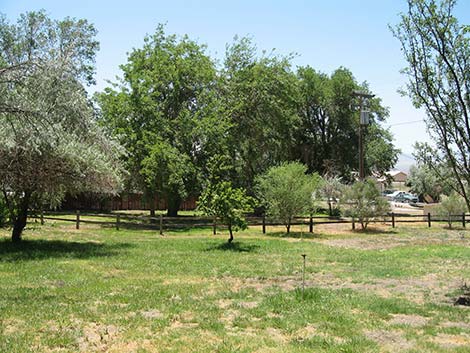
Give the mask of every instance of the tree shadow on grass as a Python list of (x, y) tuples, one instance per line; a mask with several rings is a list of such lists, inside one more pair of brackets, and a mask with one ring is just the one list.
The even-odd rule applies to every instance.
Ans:
[(393, 235), (394, 234), (398, 234), (399, 231), (395, 228), (385, 229), (381, 228), (371, 227), (370, 226), (365, 229), (363, 229), (359, 226), (360, 227), (356, 226), (356, 229), (352, 232), (359, 234), (366, 234), (371, 235), (378, 234), (376, 235), (383, 234), (389, 234)]
[(320, 233), (298, 232), (289, 232), (291, 233), (283, 232), (270, 232), (266, 234), (266, 235), (270, 237), (280, 238), (284, 238), (305, 239), (320, 239), (325, 236), (324, 235)]
[(85, 259), (89, 258), (114, 256), (133, 246), (129, 243), (109, 244), (90, 242), (79, 242), (56, 240), (24, 240), (20, 243), (13, 243), (9, 240), (0, 240), (0, 263), (5, 262), (13, 262), (23, 260), (39, 260), (51, 258), (64, 258)]
[(241, 253), (246, 252), (246, 253), (250, 252), (254, 252), (258, 250), (260, 246), (258, 245), (241, 243), (237, 242), (227, 243), (229, 242), (223, 242), (225, 243), (216, 244), (209, 246), (211, 247), (206, 248), (206, 251), (224, 251), (239, 252)]

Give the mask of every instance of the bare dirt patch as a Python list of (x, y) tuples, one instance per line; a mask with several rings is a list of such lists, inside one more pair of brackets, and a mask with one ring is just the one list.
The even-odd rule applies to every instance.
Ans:
[(274, 341), (281, 344), (288, 342), (288, 337), (285, 336), (282, 332), (282, 331), (276, 328), (275, 328), (270, 327), (266, 329), (266, 334)]
[(463, 239), (459, 232), (441, 232), (443, 233), (430, 232), (423, 235), (416, 233), (414, 235), (400, 236), (396, 236), (392, 230), (387, 234), (377, 234), (373, 235), (363, 234), (353, 234), (349, 236), (341, 233), (342, 237), (328, 238), (313, 238), (312, 241), (328, 246), (362, 250), (385, 250), (403, 246), (415, 246), (441, 244), (456, 244), (460, 246), (470, 246), (470, 236)]
[(461, 334), (463, 335), (455, 335), (445, 334), (439, 333), (437, 336), (432, 338), (432, 341), (436, 343), (445, 348), (450, 348), (448, 349), (464, 346), (470, 346), (470, 337), (467, 335)]
[(222, 309), (226, 309), (230, 307), (232, 305), (233, 301), (234, 300), (228, 299), (221, 299), (217, 301), (217, 306)]
[(466, 329), (466, 330), (470, 329), (470, 323), (464, 322), (458, 322), (444, 321), (446, 322), (442, 322), (439, 326), (443, 328), (453, 328)]
[(317, 327), (314, 325), (310, 324), (298, 330), (292, 335), (291, 339), (298, 341), (301, 341), (309, 339), (316, 337), (320, 337), (329, 340), (333, 341), (336, 344), (341, 344), (345, 342), (345, 340), (341, 337), (330, 335), (326, 333), (319, 331)]
[(224, 311), (220, 319), (220, 323), (221, 322), (224, 324), (225, 328), (231, 328), (233, 327), (233, 323), (234, 321), (239, 315), (240, 314), (238, 310), (234, 310), (230, 309), (225, 311)]
[(258, 306), (259, 302), (255, 301), (243, 301), (238, 303), (239, 306), (246, 309), (250, 309), (254, 308)]
[(83, 327), (83, 335), (78, 339), (78, 343), (80, 351), (86, 352), (93, 351), (106, 351), (108, 344), (112, 343), (116, 338), (119, 332), (118, 326), (110, 325), (105, 325), (94, 323), (90, 323)]
[(24, 329), (25, 323), (25, 321), (17, 319), (6, 319), (0, 321), (0, 328), (3, 328), (3, 334), (6, 335), (13, 335), (18, 332), (20, 332)]
[[(334, 274), (322, 272), (323, 273), (316, 273), (306, 280), (306, 287), (316, 287), (332, 289), (348, 289), (375, 294), (384, 298), (401, 297), (413, 302), (420, 304), (430, 301), (437, 303), (453, 304), (452, 299), (448, 297), (448, 294), (460, 286), (460, 278), (449, 278), (447, 273), (445, 277), (437, 274), (429, 274), (421, 277), (399, 278), (376, 278), (365, 283), (356, 281), (351, 278), (338, 278)], [(291, 291), (301, 287), (302, 283), (300, 277), (296, 276), (283, 276), (272, 278), (244, 278), (224, 277), (223, 280), (230, 284), (230, 288), (235, 292), (249, 288), (263, 293), (277, 289), (284, 291)], [(219, 307), (223, 302), (218, 302)]]
[(153, 309), (145, 311), (141, 311), (141, 314), (144, 318), (149, 319), (160, 319), (164, 317), (163, 313), (160, 312), (160, 311)]
[(199, 324), (198, 323), (190, 322), (183, 322), (176, 320), (174, 322), (173, 320), (169, 328), (172, 330), (175, 329), (193, 329), (199, 326)]
[(414, 348), (414, 343), (406, 339), (403, 335), (401, 331), (393, 330), (387, 330), (389, 331), (381, 330), (375, 330), (371, 331), (365, 331), (364, 333), (367, 338), (374, 341), (382, 347), (388, 352), (405, 351)]
[(428, 319), (422, 316), (416, 315), (396, 314), (395, 313), (390, 321), (389, 319), (389, 324), (394, 325), (405, 325), (413, 327), (420, 327), (426, 325), (428, 321)]

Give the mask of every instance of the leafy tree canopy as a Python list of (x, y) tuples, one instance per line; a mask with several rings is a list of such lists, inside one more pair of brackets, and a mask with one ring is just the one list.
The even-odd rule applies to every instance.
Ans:
[(198, 209), (208, 216), (212, 216), (220, 219), (222, 223), (227, 225), (230, 234), (229, 243), (233, 242), (233, 231), (243, 230), (247, 228), (247, 223), (245, 218), (245, 214), (253, 211), (254, 199), (246, 195), (245, 189), (239, 188), (234, 188), (231, 182), (227, 180), (227, 176), (226, 172), (233, 168), (228, 164), (228, 160), (226, 156), (216, 155), (208, 162), (208, 170), (209, 174), (198, 202)]
[(424, 108), (427, 114), (427, 126), (434, 144), (418, 144), (416, 154), (419, 161), (438, 173), (436, 166), (448, 165), (457, 184), (454, 190), (464, 197), (470, 211), (470, 196), (468, 188), (470, 184), (470, 71), (470, 26), (460, 25), (453, 12), (457, 0), (408, 0), (408, 11), (401, 15), (401, 21), (393, 30), (395, 37), (400, 41), (403, 53), (408, 65), (402, 72), (408, 77), (408, 83), (403, 93), (409, 96), (416, 107)]
[(294, 142), (294, 131), (300, 121), (296, 111), (299, 94), (299, 89), (296, 77), (291, 68), (291, 57), (283, 57), (273, 52), (259, 56), (257, 49), (250, 38), (240, 38), (236, 37), (233, 43), (227, 46), (225, 62), (221, 75), (223, 79), (221, 89), (222, 102), (231, 122), (231, 127), (229, 145), (234, 162), (238, 178), (237, 182), (252, 192), (255, 176), (264, 172), (270, 167), (291, 158)]
[[(358, 100), (353, 95), (353, 90), (369, 91), (366, 83), (359, 85), (350, 71), (344, 68), (339, 68), (330, 76), (316, 71), (308, 66), (299, 68), (297, 74), (300, 87), (300, 97), (298, 112), (301, 122), (296, 134), (295, 156), (305, 163), (310, 171), (316, 171), (322, 174), (341, 176), (346, 180), (352, 180), (351, 172), (358, 169), (358, 146), (359, 112)], [(393, 168), (397, 160), (399, 151), (392, 145), (393, 137), (389, 131), (379, 125), (388, 117), (388, 110), (382, 106), (380, 98), (368, 99), (371, 122), (365, 133), (365, 165), (367, 174), (375, 173), (381, 175)]]
[(169, 201), (168, 215), (176, 215), (182, 198), (199, 190), (198, 177), (211, 155), (222, 150), (229, 125), (220, 107), (215, 88), (218, 81), (214, 63), (205, 52), (205, 47), (191, 40), (186, 36), (179, 38), (174, 35), (166, 35), (161, 24), (152, 35), (146, 37), (142, 48), (135, 49), (129, 54), (127, 63), (121, 66), (123, 73), (121, 81), (96, 96), (102, 111), (104, 125), (110, 126), (128, 150), (126, 164), (131, 172), (130, 187), (142, 189), (153, 198), (156, 192)]
[(25, 226), (28, 209), (32, 207), (40, 207), (44, 204), (57, 205), (66, 191), (75, 192), (86, 190), (102, 192), (115, 192), (120, 185), (121, 169), (117, 159), (120, 153), (120, 147), (106, 136), (95, 122), (93, 109), (87, 98), (83, 84), (92, 82), (94, 56), (98, 46), (94, 38), (95, 30), (87, 21), (66, 18), (62, 21), (52, 21), (41, 11), (27, 13), (21, 16), (16, 24), (9, 24), (3, 16), (0, 23), (0, 186), (14, 226), (12, 236), (13, 240), (18, 241)]

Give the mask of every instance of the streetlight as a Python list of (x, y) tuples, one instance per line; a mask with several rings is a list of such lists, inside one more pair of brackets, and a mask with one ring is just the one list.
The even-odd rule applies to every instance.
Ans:
[(359, 176), (360, 180), (364, 180), (365, 176), (364, 159), (364, 150), (363, 135), (364, 127), (369, 124), (369, 111), (365, 109), (365, 104), (366, 100), (374, 97), (375, 95), (362, 91), (358, 90), (353, 90), (353, 96), (359, 98), (360, 108), (360, 117), (359, 140)]

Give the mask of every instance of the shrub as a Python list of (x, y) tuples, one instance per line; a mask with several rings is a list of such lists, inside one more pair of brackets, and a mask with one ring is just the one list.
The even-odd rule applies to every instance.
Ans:
[(321, 178), (316, 174), (311, 175), (307, 174), (307, 167), (301, 163), (295, 162), (285, 163), (279, 166), (270, 168), (267, 173), (257, 178), (257, 193), (258, 197), (263, 203), (269, 217), (282, 221), (289, 233), (292, 220), (297, 215), (302, 215), (311, 211), (314, 206), (314, 194), (320, 182)]
[(357, 182), (347, 189), (341, 202), (346, 206), (346, 214), (357, 219), (361, 225), (362, 229), (366, 229), (371, 220), (376, 217), (382, 216), (390, 210), (390, 205), (382, 196), (374, 181), (370, 179)]
[(338, 207), (338, 201), (341, 197), (344, 192), (345, 186), (341, 181), (340, 177), (324, 177), (321, 185), (320, 192), (321, 194), (327, 201), (329, 209), (329, 216), (340, 216), (341, 213)]
[(448, 222), (449, 228), (452, 228), (452, 222), (461, 219), (461, 216), (467, 209), (465, 201), (460, 195), (453, 191), (449, 196), (441, 196), (441, 202), (437, 208), (437, 214), (446, 218), (447, 222)]

